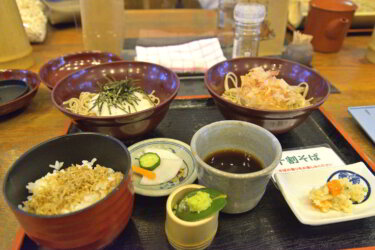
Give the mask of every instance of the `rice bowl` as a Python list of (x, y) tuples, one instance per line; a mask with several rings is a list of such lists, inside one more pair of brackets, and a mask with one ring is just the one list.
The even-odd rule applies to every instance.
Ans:
[[(134, 198), (134, 192), (130, 174), (131, 162), (130, 154), (125, 145), (115, 138), (101, 134), (93, 133), (77, 133), (54, 138), (35, 146), (25, 153), (14, 162), (4, 178), (4, 198), (28, 237), (42, 247), (56, 249), (93, 249), (102, 248), (111, 243), (123, 230), (127, 226), (133, 210)], [(59, 163), (51, 164), (58, 169), (61, 161), (67, 166), (78, 163), (85, 159), (93, 159), (95, 156), (98, 160), (98, 164), (122, 173), (124, 177), (117, 186), (102, 199), (88, 206), (72, 212), (54, 215), (35, 214), (19, 208), (23, 201), (26, 201), (29, 194), (26, 187), (30, 182), (34, 182), (54, 171), (49, 165), (58, 159)]]

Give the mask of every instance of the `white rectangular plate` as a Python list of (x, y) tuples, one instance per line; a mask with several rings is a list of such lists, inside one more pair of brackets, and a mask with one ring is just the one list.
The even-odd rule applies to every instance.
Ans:
[[(293, 172), (280, 173), (276, 173), (275, 177), (280, 190), (289, 206), (299, 221), (304, 224), (311, 225), (321, 225), (347, 221), (370, 217), (375, 215), (375, 186), (375, 178), (373, 173), (368, 169), (364, 163), (360, 162), (351, 165), (327, 167)], [(324, 213), (312, 206), (308, 197), (310, 191), (314, 188), (318, 188), (324, 185), (333, 174), (337, 173), (337, 171), (344, 171), (342, 173), (354, 173), (361, 176), (361, 182), (364, 186), (368, 185), (368, 196), (367, 200), (360, 204), (354, 205), (352, 213), (347, 213), (336, 211), (331, 211)]]

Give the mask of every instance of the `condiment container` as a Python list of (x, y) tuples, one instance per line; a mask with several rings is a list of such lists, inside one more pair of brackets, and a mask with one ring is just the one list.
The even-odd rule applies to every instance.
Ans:
[(303, 34), (298, 31), (295, 31), (293, 36), (293, 40), (286, 48), (282, 55), (283, 58), (294, 61), (298, 62), (307, 66), (311, 66), (312, 59), (313, 55), (313, 48), (311, 43), (312, 37), (311, 35)]
[(259, 4), (255, 3), (249, 3), (241, 2), (236, 5), (234, 9), (235, 31), (233, 46), (233, 51), (232, 58), (243, 57), (253, 57), (258, 55), (259, 46), (261, 30), (261, 25), (265, 17), (266, 10), (264, 5)]
[(169, 242), (174, 248), (179, 249), (204, 249), (208, 247), (211, 243), (217, 231), (218, 223), (219, 211), (212, 216), (198, 221), (192, 222), (185, 221), (177, 217), (173, 212), (173, 208), (177, 203), (181, 201), (186, 194), (196, 189), (204, 188), (205, 187), (200, 185), (194, 184), (190, 184), (188, 185), (184, 185), (177, 189), (169, 195), (166, 206), (166, 214), (165, 231)]

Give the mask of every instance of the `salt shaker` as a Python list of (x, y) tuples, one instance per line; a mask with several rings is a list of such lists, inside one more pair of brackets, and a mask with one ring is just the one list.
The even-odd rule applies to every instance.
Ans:
[(233, 46), (233, 51), (232, 58), (241, 57), (252, 57), (258, 55), (259, 45), (260, 40), (261, 26), (266, 14), (266, 10), (264, 4), (240, 2), (236, 4), (234, 9), (235, 31)]

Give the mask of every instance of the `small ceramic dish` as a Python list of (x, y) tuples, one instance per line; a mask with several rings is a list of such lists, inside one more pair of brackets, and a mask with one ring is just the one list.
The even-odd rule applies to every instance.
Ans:
[(51, 90), (57, 83), (59, 81), (68, 75), (79, 70), (95, 65), (122, 60), (121, 58), (116, 55), (109, 53), (97, 51), (83, 51), (85, 52), (80, 52), (63, 56), (53, 59), (49, 61), (40, 68), (39, 75), (44, 84)]
[[(341, 166), (323, 167), (312, 169), (293, 172), (281, 173), (276, 173), (275, 176), (278, 186), (289, 206), (299, 221), (304, 224), (311, 225), (321, 225), (349, 221), (374, 216), (375, 214), (375, 197), (374, 193), (375, 185), (375, 178), (373, 173), (368, 169), (364, 163), (360, 162), (354, 164)], [(308, 197), (310, 191), (314, 188), (318, 188), (330, 181), (336, 179), (343, 178), (346, 177), (354, 184), (358, 183), (367, 188), (367, 192), (363, 201), (358, 204), (354, 204), (352, 213), (348, 213), (331, 210), (325, 213), (320, 211), (312, 205)]]
[(11, 101), (16, 99), (21, 96), (27, 93), (29, 90), (27, 83), (21, 80), (16, 80), (10, 79), (12, 80), (0, 80), (0, 105)]
[(150, 139), (139, 142), (129, 147), (129, 151), (131, 155), (132, 161), (132, 165), (139, 166), (139, 157), (144, 154), (146, 149), (154, 148), (159, 149), (163, 149), (171, 152), (184, 161), (182, 167), (177, 174), (172, 180), (156, 185), (144, 185), (140, 184), (141, 179), (142, 177), (140, 175), (133, 173), (133, 184), (135, 188), (135, 193), (146, 196), (165, 196), (171, 193), (180, 186), (193, 183), (196, 180), (197, 176), (196, 164), (193, 156), (190, 150), (190, 146), (180, 141), (172, 139), (164, 138), (153, 138), (155, 139)]
[[(40, 84), (40, 80), (37, 74), (27, 70), (0, 70), (0, 81), (4, 81), (15, 80), (18, 82), (18, 80), (23, 82), (28, 86), (20, 86), (19, 84), (17, 88), (21, 87), (22, 88), (17, 90), (18, 95), (11, 99), (7, 99), (4, 103), (0, 101), (0, 116), (5, 115), (25, 107), (29, 105), (36, 94), (38, 90)], [(7, 91), (10, 90), (4, 87), (0, 91)], [(6, 95), (6, 98), (9, 98), (9, 91)], [(20, 89), (22, 93), (18, 93)]]
[(173, 212), (173, 207), (189, 192), (200, 188), (204, 188), (204, 186), (193, 184), (189, 185), (185, 185), (175, 190), (168, 198), (166, 206), (166, 214), (165, 231), (169, 242), (174, 248), (179, 249), (202, 249), (206, 248), (210, 245), (216, 234), (218, 226), (219, 211), (210, 217), (194, 222), (190, 222), (179, 219)]

